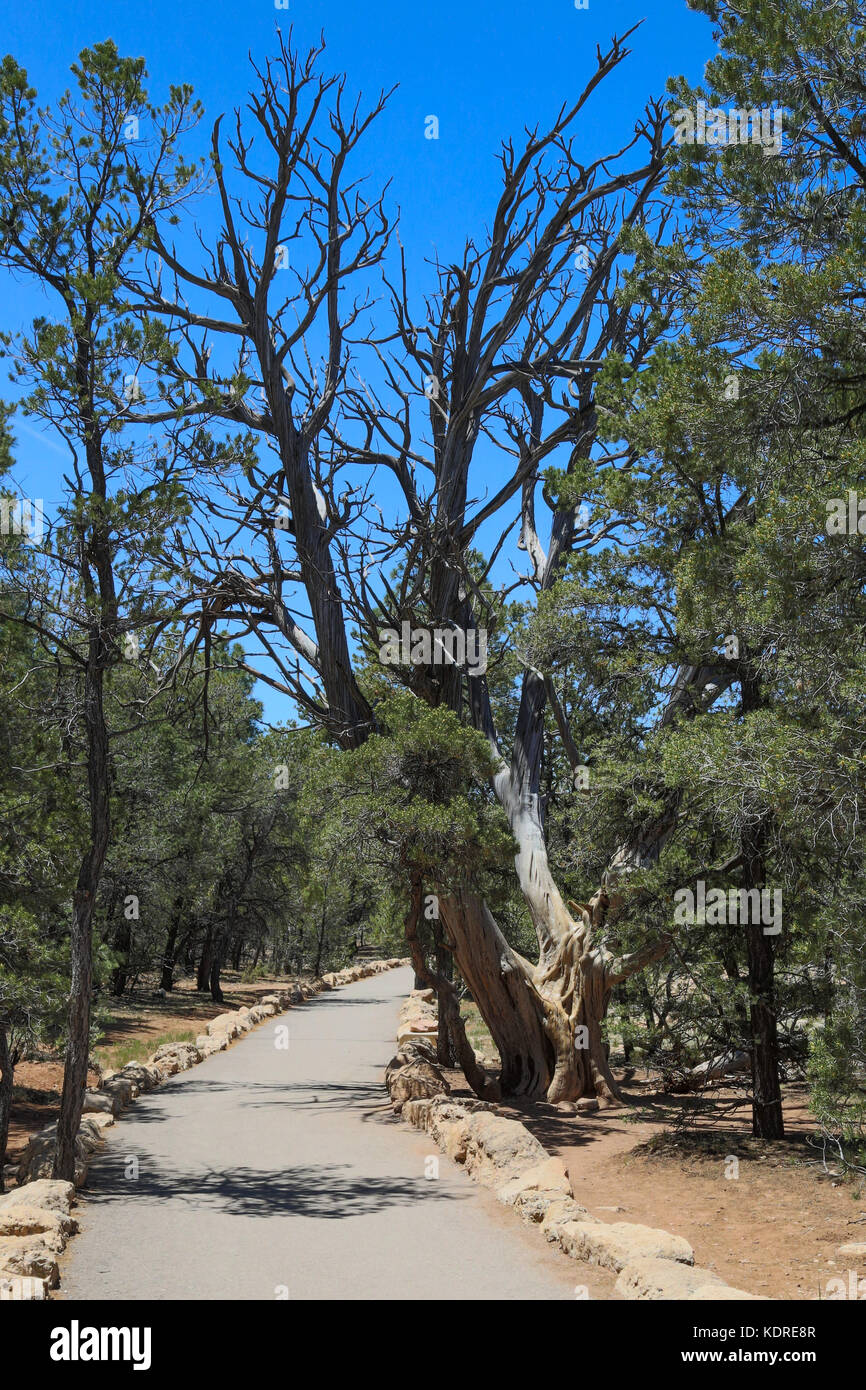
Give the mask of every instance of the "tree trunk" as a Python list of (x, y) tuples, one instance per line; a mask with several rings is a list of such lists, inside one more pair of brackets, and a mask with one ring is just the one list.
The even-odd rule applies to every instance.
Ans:
[(128, 978), (129, 964), (129, 955), (132, 944), (132, 930), (131, 923), (128, 919), (124, 918), (115, 929), (112, 945), (114, 950), (118, 953), (119, 961), (112, 973), (111, 993), (117, 997), (122, 996), (126, 991)]
[(221, 950), (219, 947), (214, 951), (209, 978), (209, 984), (212, 1000), (218, 1003), (224, 1003), (224, 996), (220, 986), (221, 960)]
[[(773, 1140), (785, 1137), (779, 1072), (779, 1049), (774, 984), (774, 950), (772, 938), (764, 933), (763, 924), (759, 921), (746, 924), (752, 1076), (752, 1127), (754, 1137)], [(766, 882), (766, 850), (768, 823), (766, 814), (755, 823), (746, 827), (741, 836), (743, 867), (743, 885), (745, 889), (763, 888)], [(760, 682), (751, 665), (744, 660), (741, 676), (742, 707), (744, 716), (762, 707), (764, 703)]]
[[(449, 1010), (446, 1003), (443, 1007), (443, 997), (437, 992), (438, 1029), (437, 1034), (437, 1060), (441, 1066), (450, 1068), (455, 1065), (457, 1058), (456, 1042), (449, 1020)], [(432, 923), (435, 946), (435, 963), (437, 976), (449, 985), (453, 996), (453, 974), (452, 957), (445, 945), (441, 923), (437, 920)]]
[(501, 1084), (490, 1080), (478, 1065), (473, 1048), (466, 1035), (453, 982), (430, 970), (426, 962), (417, 931), (421, 913), (422, 891), (420, 875), (415, 874), (412, 881), (409, 910), (405, 922), (405, 934), (416, 974), (415, 978), (421, 982), (417, 987), (424, 988), (432, 987), (436, 992), (440, 1007), (440, 1021), (444, 1013), (444, 1027), (453, 1039), (457, 1057), (468, 1083), (480, 1098), (493, 1101), (501, 1098)]
[(196, 987), (198, 992), (207, 992), (210, 987), (210, 980), (213, 956), (213, 931), (210, 925), (207, 929), (198, 966)]
[(543, 677), (529, 671), (524, 675), (511, 764), (507, 765), (499, 752), (487, 693), (480, 681), (470, 681), (474, 724), (485, 732), (501, 763), (492, 783), (517, 845), (515, 864), (519, 884), (536, 931), (540, 957), (535, 967), (510, 948), (484, 903), (469, 893), (439, 904), (459, 968), (501, 1053), (503, 1094), (546, 1098), (551, 1102), (570, 1101), (589, 1095), (609, 1101), (622, 1098), (610, 1068), (602, 1030), (613, 987), (666, 952), (668, 942), (658, 939), (630, 958), (616, 959), (595, 941), (612, 905), (606, 889), (600, 889), (590, 904), (576, 905), (576, 917), (571, 916), (550, 871), (539, 788), (546, 694)]
[(191, 931), (187, 932), (182, 942), (179, 953), (183, 962), (183, 968), (185, 976), (191, 976), (195, 967), (195, 939), (197, 932), (195, 928)]
[(171, 992), (173, 988), (173, 973), (177, 941), (179, 929), (176, 921), (172, 921), (166, 940), (162, 956), (160, 986), (165, 992)]
[(322, 911), (320, 921), (320, 926), (317, 941), (317, 947), (313, 971), (314, 977), (319, 977), (321, 973), (322, 958), (323, 954), (326, 930), (326, 895), (322, 907)]
[(63, 1084), (57, 1128), (57, 1144), (54, 1165), (54, 1178), (73, 1181), (75, 1169), (75, 1145), (81, 1118), (88, 1071), (92, 977), (92, 921), (98, 887), (109, 841), (110, 825), (110, 773), (108, 755), (108, 735), (103, 706), (103, 658), (101, 633), (91, 632), (85, 683), (85, 715), (88, 737), (88, 780), (91, 823), (90, 844), (82, 861), (74, 894), (71, 933), (71, 980), (68, 1010), (67, 1045)]
[[(631, 956), (618, 958), (592, 941), (604, 925), (612, 904), (604, 888), (571, 919), (551, 879), (543, 891), (547, 916), (538, 932), (546, 938), (536, 967), (510, 948), (483, 900), (469, 893), (440, 899), (440, 911), (456, 961), (500, 1053), (502, 1095), (523, 1095), (557, 1102), (595, 1096), (608, 1102), (623, 1099), (611, 1070), (603, 1035), (603, 1025), (613, 988), (666, 952), (667, 940), (655, 940)], [(531, 870), (538, 886), (547, 866), (537, 858)], [(541, 911), (538, 896), (534, 893), (535, 912)]]
[(0, 1024), (0, 1194), (5, 1191), (3, 1171), (6, 1157), (11, 1109), (14, 1072), (14, 1062), (9, 1048), (6, 1028)]
[(772, 939), (765, 935), (761, 923), (751, 923), (746, 926), (749, 976), (753, 1095), (752, 1102), (752, 1127), (754, 1136), (765, 1139), (783, 1139), (784, 1127), (779, 1071), (779, 1049), (774, 994), (774, 963)]

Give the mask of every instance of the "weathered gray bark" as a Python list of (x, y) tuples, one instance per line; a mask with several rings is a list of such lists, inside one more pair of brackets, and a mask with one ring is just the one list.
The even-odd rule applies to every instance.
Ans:
[[(538, 672), (525, 673), (511, 765), (502, 761), (493, 783), (517, 846), (514, 866), (539, 942), (539, 960), (534, 967), (510, 949), (487, 911), (477, 912), (468, 934), (453, 912), (442, 912), (454, 940), (456, 958), (463, 974), (469, 938), (490, 938), (485, 970), (477, 972), (478, 991), (470, 988), (503, 1056), (503, 1088), (508, 1092), (542, 1096), (553, 1102), (593, 1095), (608, 1101), (622, 1098), (611, 1070), (602, 1031), (613, 988), (666, 953), (668, 938), (656, 938), (628, 957), (614, 955), (599, 939), (616, 902), (616, 880), (631, 869), (654, 862), (676, 824), (677, 808), (622, 846), (610, 864), (606, 880), (588, 904), (566, 906), (550, 868), (539, 790), (544, 709), (549, 687)], [(688, 667), (679, 674), (663, 718), (667, 723), (678, 711), (688, 718), (709, 705), (700, 693), (711, 683), (714, 700), (731, 681), (731, 675), (712, 668)], [(481, 682), (472, 682), (474, 720), (497, 748), (486, 690)], [(510, 1006), (513, 991), (490, 990), (490, 982), (505, 972), (522, 980), (520, 1014)]]

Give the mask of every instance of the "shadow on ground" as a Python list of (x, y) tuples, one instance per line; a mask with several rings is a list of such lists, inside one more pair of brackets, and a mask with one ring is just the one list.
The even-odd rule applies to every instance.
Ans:
[(416, 1205), (420, 1199), (438, 1201), (459, 1201), (472, 1194), (448, 1191), (424, 1179), (347, 1177), (348, 1165), (323, 1164), (293, 1167), (282, 1173), (245, 1167), (191, 1174), (169, 1167), (140, 1172), (136, 1180), (125, 1176), (129, 1155), (106, 1155), (85, 1194), (91, 1208), (118, 1201), (127, 1204), (131, 1201), (156, 1204), (181, 1201), (185, 1207), (212, 1212), (229, 1212), (237, 1216), (271, 1218), (282, 1214), (336, 1220), (351, 1216), (370, 1215), (390, 1207)]

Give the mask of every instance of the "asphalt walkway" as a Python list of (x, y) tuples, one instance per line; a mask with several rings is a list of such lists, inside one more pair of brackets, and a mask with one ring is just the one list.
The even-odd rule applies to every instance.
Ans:
[[(63, 1256), (61, 1299), (124, 1299), (469, 1300), (575, 1299), (575, 1285), (588, 1282), (586, 1267), (576, 1267), (436, 1150), (427, 1136), (404, 1127), (390, 1111), (383, 1083), (383, 1069), (393, 1051), (399, 1005), (412, 986), (412, 971), (403, 967), (317, 997), (261, 1025), (229, 1048), (138, 1099), (108, 1133), (105, 1150), (94, 1160), (77, 1209), (82, 1229)], [(276, 1047), (278, 1024), (289, 1028), (289, 1048)], [(425, 1176), (431, 1171), (438, 1156), (439, 1177)]]

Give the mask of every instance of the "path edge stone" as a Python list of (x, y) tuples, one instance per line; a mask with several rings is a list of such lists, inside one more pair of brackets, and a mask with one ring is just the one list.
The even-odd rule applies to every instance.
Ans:
[(428, 1134), (448, 1159), (462, 1166), (474, 1180), (495, 1191), (499, 1201), (514, 1210), (523, 1221), (538, 1225), (545, 1238), (574, 1260), (610, 1269), (618, 1275), (615, 1290), (623, 1299), (698, 1301), (767, 1300), (762, 1296), (731, 1287), (714, 1272), (695, 1265), (693, 1249), (684, 1238), (667, 1231), (627, 1222), (604, 1223), (576, 1200), (568, 1173), (561, 1160), (549, 1153), (521, 1122), (503, 1116), (497, 1104), (474, 1099), (454, 1101), (444, 1073), (436, 1062), (437, 1018), (432, 989), (413, 989), (401, 1008), (397, 1033), (397, 1052), (386, 1067), (385, 1082), (394, 1110), (404, 1122)]

